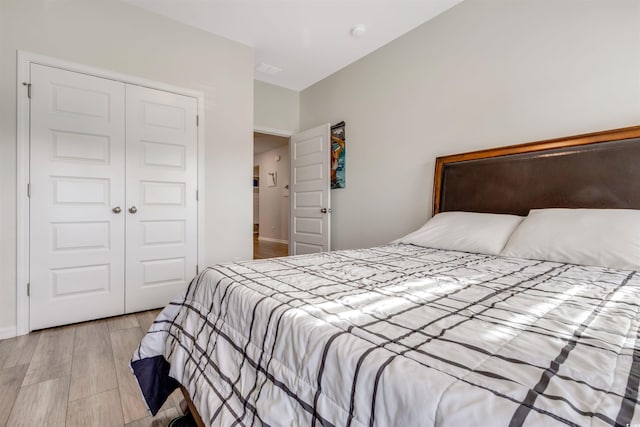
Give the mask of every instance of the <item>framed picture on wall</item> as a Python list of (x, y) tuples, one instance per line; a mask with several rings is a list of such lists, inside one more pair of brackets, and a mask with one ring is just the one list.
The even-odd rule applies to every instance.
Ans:
[(346, 140), (345, 135), (345, 122), (343, 121), (331, 127), (331, 189), (345, 188), (345, 156), (346, 158), (345, 144)]

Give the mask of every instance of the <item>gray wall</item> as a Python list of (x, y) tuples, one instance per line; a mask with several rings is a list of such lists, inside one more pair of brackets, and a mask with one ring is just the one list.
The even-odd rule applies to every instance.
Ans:
[(300, 128), (305, 129), (327, 122), (346, 121), (346, 189), (332, 190), (332, 236), (334, 249), (370, 246), (387, 242), (421, 226), (431, 215), (433, 167), (436, 156), (640, 124), (640, 0), (468, 0), (302, 92), (300, 100)]
[(268, 129), (293, 132), (299, 131), (299, 92), (256, 80), (254, 83), (254, 124), (256, 128), (263, 130)]
[(116, 1), (82, 0), (3, 0), (0, 4), (0, 199), (3, 205), (0, 214), (0, 330), (15, 326), (16, 231), (16, 50), (19, 49), (200, 91), (205, 94), (205, 211), (204, 228), (199, 235), (205, 239), (206, 263), (251, 258), (252, 191), (249, 183), (252, 172), (253, 84), (253, 52), (250, 48)]

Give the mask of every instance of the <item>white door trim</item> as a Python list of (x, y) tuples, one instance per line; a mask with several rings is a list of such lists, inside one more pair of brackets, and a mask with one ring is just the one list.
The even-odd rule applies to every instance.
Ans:
[(254, 126), (254, 132), (262, 133), (265, 134), (285, 137), (289, 137), (293, 135), (295, 132), (287, 130), (283, 130), (270, 128), (259, 126)]
[[(25, 51), (17, 50), (17, 120), (16, 124), (17, 144), (17, 208), (16, 279), (16, 322), (15, 335), (23, 335), (29, 333), (29, 298), (27, 294), (27, 285), (29, 281), (29, 218), (30, 214), (27, 188), (30, 176), (29, 161), (30, 104), (27, 96), (28, 87), (22, 83), (30, 83), (30, 67), (32, 63), (58, 68), (131, 84), (193, 97), (197, 99), (199, 122), (197, 133), (198, 137), (198, 230), (203, 230), (204, 204), (204, 96), (202, 92), (192, 90), (154, 81), (148, 79), (114, 72), (45, 56)], [(204, 259), (204, 242), (198, 237), (198, 265), (202, 264)]]

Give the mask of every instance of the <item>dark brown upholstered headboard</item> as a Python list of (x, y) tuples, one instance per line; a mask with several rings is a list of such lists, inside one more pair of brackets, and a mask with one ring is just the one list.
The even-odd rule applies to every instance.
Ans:
[(517, 214), (526, 215), (530, 209), (556, 207), (581, 208), (625, 208), (640, 209), (640, 126), (627, 128), (466, 153), (436, 158), (434, 186), (434, 213), (449, 211), (462, 211)]

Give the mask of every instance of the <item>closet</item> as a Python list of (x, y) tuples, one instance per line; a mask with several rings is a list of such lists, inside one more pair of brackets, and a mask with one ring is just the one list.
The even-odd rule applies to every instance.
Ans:
[(30, 68), (30, 206), (29, 231), (30, 330), (37, 329), (144, 310), (163, 306), (184, 289), (197, 270), (197, 125), (198, 103), (196, 98), (39, 64), (31, 63)]

